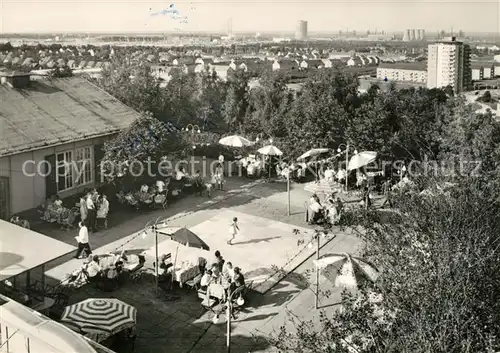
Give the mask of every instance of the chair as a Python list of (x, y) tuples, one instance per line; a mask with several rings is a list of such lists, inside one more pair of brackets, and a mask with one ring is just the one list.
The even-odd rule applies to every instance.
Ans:
[(62, 289), (46, 284), (43, 287), (42, 284), (39, 280), (37, 280), (26, 289), (31, 292), (41, 294), (41, 295), (49, 297), (53, 297)]
[(53, 306), (49, 309), (49, 313), (48, 314), (51, 319), (58, 320), (62, 317), (64, 310), (68, 304), (69, 298), (65, 295), (61, 293), (60, 293), (54, 298), (55, 302)]
[[(235, 289), (233, 293), (233, 312), (242, 310), (246, 305), (248, 301), (248, 299), (247, 295), (248, 291), (252, 289), (253, 281), (250, 281), (250, 282), (246, 284)], [(237, 304), (237, 300), (239, 296), (243, 297), (244, 301), (241, 305)]]
[(166, 194), (157, 194), (154, 198), (154, 206), (157, 207), (161, 207), (164, 209), (166, 209), (167, 205), (167, 199)]
[(197, 291), (198, 297), (198, 298), (202, 300), (201, 303), (201, 307), (205, 310), (203, 311), (208, 311), (213, 313), (216, 314), (214, 308), (218, 303), (219, 302), (215, 299), (211, 298), (208, 296), (206, 291), (198, 289), (200, 290)]
[(194, 289), (199, 290), (200, 284), (203, 274), (201, 273), (195, 277), (185, 282), (185, 285), (192, 289)]

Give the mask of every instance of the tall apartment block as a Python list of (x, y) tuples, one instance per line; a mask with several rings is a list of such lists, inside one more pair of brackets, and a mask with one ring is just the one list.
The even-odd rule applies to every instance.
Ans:
[(455, 36), (433, 44), (428, 45), (427, 88), (442, 88), (448, 86), (452, 86), (455, 93), (459, 93), (469, 89), (471, 85), (470, 47), (462, 42), (457, 41)]
[(295, 33), (295, 39), (298, 40), (305, 40), (307, 37), (308, 33), (308, 25), (307, 21), (304, 21), (302, 20), (297, 22)]

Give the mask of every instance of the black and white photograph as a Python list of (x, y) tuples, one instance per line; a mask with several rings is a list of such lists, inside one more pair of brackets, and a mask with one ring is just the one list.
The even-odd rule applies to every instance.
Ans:
[(0, 352), (11, 353), (500, 353), (500, 2), (464, 0), (218, 0), (214, 1), (104, 0), (0, 0)]

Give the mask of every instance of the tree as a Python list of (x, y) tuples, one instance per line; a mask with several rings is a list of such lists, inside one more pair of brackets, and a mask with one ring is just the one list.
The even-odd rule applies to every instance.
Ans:
[[(497, 188), (486, 180), (467, 177), (457, 182), (451, 192), (426, 196), (416, 193), (398, 197), (399, 212), (384, 216), (387, 220), (382, 223), (380, 211), (362, 212), (362, 217), (351, 218), (359, 220), (366, 231), (358, 234), (367, 243), (363, 256), (372, 260), (384, 272), (375, 285), (363, 288), (358, 295), (343, 294), (343, 309), (330, 317), (321, 315), (321, 327), (314, 328), (311, 323), (300, 323), (297, 330), (291, 332), (283, 328), (271, 341), (283, 352), (339, 352), (380, 353), (403, 352), (413, 353), (496, 352), (500, 346), (500, 257), (498, 231), (500, 224)], [(419, 186), (435, 185), (440, 179), (424, 179), (418, 181)], [(380, 299), (376, 302), (370, 300), (374, 295)]]
[(159, 164), (163, 157), (168, 157), (170, 161), (177, 156), (178, 157), (183, 155), (188, 147), (183, 137), (173, 126), (160, 121), (153, 117), (151, 113), (146, 113), (139, 119), (128, 129), (119, 134), (118, 136), (104, 145), (104, 156), (101, 164), (103, 167), (102, 173), (105, 174), (108, 181), (113, 181), (120, 177), (119, 180), (125, 183), (147, 178), (147, 170), (140, 171), (149, 159), (153, 162), (151, 168), (157, 176)]
[(286, 78), (279, 74), (264, 74), (259, 81), (259, 86), (255, 87), (248, 92), (248, 104), (244, 120), (243, 128), (243, 132), (250, 135), (255, 135), (261, 133), (278, 138), (286, 137), (287, 114), (292, 102), (292, 95), (286, 85)]
[(242, 123), (247, 106), (248, 75), (242, 70), (235, 70), (230, 69), (231, 73), (228, 73), (227, 91), (222, 110), (224, 119), (227, 126), (227, 131), (233, 131), (240, 128)]
[[(286, 139), (288, 146), (284, 147), (286, 153), (293, 157), (297, 157), (305, 151), (311, 148), (325, 147), (328, 148), (336, 148), (340, 143), (345, 141), (345, 133), (349, 119), (349, 109), (351, 109), (352, 99), (347, 97), (355, 97), (350, 91), (350, 87), (343, 87), (343, 79), (339, 79), (334, 76), (321, 77), (322, 81), (315, 85), (314, 80), (306, 84), (301, 93), (293, 103), (289, 111), (286, 122), (287, 130), (287, 137)], [(334, 82), (327, 83), (328, 77), (332, 77)], [(338, 88), (337, 84), (342, 86)]]

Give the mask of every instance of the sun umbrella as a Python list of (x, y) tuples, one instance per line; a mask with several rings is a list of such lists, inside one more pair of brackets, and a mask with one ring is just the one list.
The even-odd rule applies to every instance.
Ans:
[[(179, 245), (183, 245), (187, 247), (196, 248), (208, 251), (210, 250), (210, 247), (200, 238), (194, 233), (185, 227), (178, 230), (172, 234), (171, 240), (176, 242), (179, 244), (176, 249), (176, 252), (174, 262), (174, 269), (176, 268), (177, 258), (178, 257)], [(172, 280), (173, 282), (173, 275)]]
[(365, 260), (361, 258), (352, 256), (348, 254), (328, 254), (315, 261), (314, 262), (318, 269), (322, 271), (323, 275), (336, 286), (350, 288), (357, 288), (361, 280), (374, 282), (379, 278), (380, 273), (376, 267)]
[(88, 299), (78, 303), (66, 307), (61, 318), (61, 322), (78, 332), (82, 332), (86, 334), (92, 334), (100, 336), (104, 339), (125, 329), (136, 326), (136, 318), (137, 312), (136, 308), (117, 299), (110, 298), (102, 299)]
[(268, 145), (268, 146), (263, 147), (258, 150), (259, 153), (265, 155), (269, 156), (270, 159), (269, 164), (269, 179), (271, 176), (271, 167), (272, 163), (271, 162), (272, 156), (280, 156), (284, 153), (281, 151), (276, 147), (272, 145)]
[(331, 194), (337, 192), (341, 189), (341, 185), (335, 182), (332, 182), (325, 179), (324, 179), (317, 182), (311, 182), (306, 184), (303, 190), (313, 193)]
[(308, 158), (313, 157), (321, 154), (326, 153), (330, 151), (328, 148), (314, 148), (316, 149), (312, 149), (306, 152), (296, 159), (299, 161)]
[(357, 169), (365, 166), (371, 163), (376, 160), (377, 154), (378, 153), (371, 151), (365, 151), (354, 155), (350, 160), (348, 165), (348, 169), (349, 171)]
[(209, 251), (210, 247), (199, 237), (194, 233), (185, 227), (181, 228), (172, 234), (171, 239), (172, 240), (178, 243), (188, 247), (197, 248)]
[(259, 153), (264, 155), (273, 156), (280, 156), (284, 153), (283, 152), (273, 145), (270, 145), (263, 147), (258, 150)]
[(253, 145), (253, 143), (249, 140), (243, 137), (236, 135), (230, 135), (232, 136), (227, 136), (219, 140), (219, 144), (220, 144), (231, 147), (243, 147)]

